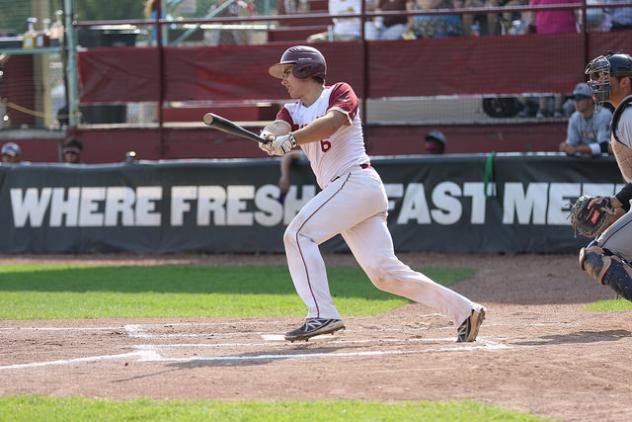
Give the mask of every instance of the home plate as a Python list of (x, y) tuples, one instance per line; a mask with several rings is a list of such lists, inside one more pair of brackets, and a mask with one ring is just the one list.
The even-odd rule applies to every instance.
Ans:
[[(264, 341), (272, 341), (276, 342), (281, 341), (286, 342), (284, 335), (278, 334), (262, 334), (261, 337)], [(309, 342), (318, 341), (324, 341), (334, 339), (336, 338), (330, 334), (324, 334), (309, 338)], [(295, 340), (296, 343), (306, 342), (308, 341), (302, 340)]]

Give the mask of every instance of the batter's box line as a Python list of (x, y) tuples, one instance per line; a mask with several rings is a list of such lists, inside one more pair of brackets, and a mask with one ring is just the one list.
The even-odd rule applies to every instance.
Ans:
[(70, 359), (66, 359), (51, 361), (34, 362), (28, 363), (0, 366), (0, 371), (7, 370), (25, 369), (52, 366), (62, 366), (86, 363), (95, 363), (104, 361), (130, 359), (135, 358), (139, 361), (151, 361), (157, 359), (161, 359), (162, 357), (157, 351), (149, 349), (141, 349), (134, 352), (112, 355), (101, 355)]
[(72, 365), (117, 360), (131, 360), (135, 358), (137, 362), (171, 362), (175, 363), (200, 362), (223, 362), (246, 361), (279, 360), (319, 358), (344, 358), (401, 355), (447, 352), (492, 351), (511, 349), (508, 345), (489, 342), (484, 344), (445, 347), (417, 350), (390, 350), (355, 352), (341, 352), (323, 353), (319, 352), (305, 353), (288, 353), (266, 354), (243, 356), (236, 355), (187, 358), (171, 358), (163, 357), (160, 351), (161, 346), (153, 345), (142, 345), (132, 346), (135, 350), (134, 352), (112, 355), (101, 355), (70, 359), (34, 362), (0, 366), (0, 371), (36, 368), (50, 366), (68, 366)]
[[(150, 344), (138, 345), (134, 347), (149, 350), (157, 350), (187, 348), (193, 349), (200, 348), (216, 349), (242, 347), (246, 348), (276, 345), (282, 347), (295, 347), (298, 345), (342, 344), (355, 344), (388, 343), (389, 345), (404, 346), (414, 344), (430, 343), (435, 344), (447, 343), (451, 344), (456, 342), (456, 337), (434, 338), (387, 339), (363, 339), (357, 340), (333, 339), (328, 335), (317, 336), (312, 338), (309, 343), (298, 342), (292, 343), (285, 341), (281, 335), (263, 335), (264, 342), (215, 343), (190, 343), (168, 344)], [(483, 338), (485, 344), (497, 346), (501, 344), (499, 338), (485, 337), (479, 337), (479, 344), (483, 343)]]
[[(371, 357), (401, 355), (408, 355), (432, 353), (455, 352), (490, 351), (494, 351), (510, 349), (510, 346), (502, 344), (483, 344), (477, 345), (454, 347), (445, 347), (416, 350), (384, 350), (370, 351), (348, 352), (337, 352), (325, 353), (321, 352), (293, 353), (280, 353), (272, 354), (266, 353), (258, 355), (249, 355), (207, 356), (203, 357), (197, 356), (193, 358), (183, 358), (163, 357), (159, 353), (155, 353), (150, 357), (143, 358), (138, 361), (143, 362), (189, 363), (204, 362), (235, 362), (239, 361), (243, 362), (252, 361), (279, 360), (309, 359), (318, 358), (340, 358)], [(142, 351), (151, 351), (151, 349), (138, 349)]]

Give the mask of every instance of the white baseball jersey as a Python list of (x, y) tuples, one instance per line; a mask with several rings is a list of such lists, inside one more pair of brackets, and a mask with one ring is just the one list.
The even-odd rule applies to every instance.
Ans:
[(346, 115), (351, 125), (342, 127), (327, 139), (300, 145), (309, 160), (318, 184), (322, 188), (354, 166), (369, 163), (369, 158), (366, 153), (361, 122), (358, 113), (358, 99), (350, 85), (346, 83), (338, 83), (332, 86), (326, 86), (317, 100), (307, 108), (300, 100), (294, 103), (286, 104), (278, 113), (276, 119), (284, 121), (291, 125), (291, 131), (298, 130), (324, 115), (331, 110), (336, 110)]
[(309, 143), (301, 146), (308, 158), (322, 190), (304, 206), (288, 226), (283, 237), (291, 277), (298, 293), (308, 308), (308, 317), (332, 319), (341, 319), (330, 294), (326, 270), (318, 245), (340, 233), (355, 257), (373, 283), (381, 289), (427, 305), (450, 317), (458, 326), (475, 310), (481, 307), (463, 296), (436, 283), (424, 275), (414, 271), (397, 259), (394, 252), (393, 244), (386, 222), (388, 199), (382, 182), (377, 172), (368, 163), (358, 111), (358, 100), (351, 87), (345, 83), (339, 83), (324, 89), (318, 100), (309, 107), (304, 106), (300, 101), (284, 106), (277, 115), (277, 119), (289, 123), (293, 131), (307, 125), (331, 110), (338, 110), (346, 115), (351, 125), (341, 127), (327, 139)]

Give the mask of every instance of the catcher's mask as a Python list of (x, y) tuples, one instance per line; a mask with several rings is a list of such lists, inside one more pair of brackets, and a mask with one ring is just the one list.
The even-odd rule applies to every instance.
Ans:
[(292, 74), (298, 79), (318, 78), (324, 81), (326, 77), (327, 67), (324, 56), (315, 48), (308, 46), (294, 46), (287, 49), (282, 55), (280, 62), (271, 66), (268, 71), (270, 75), (276, 78), (282, 79), (284, 71), (288, 65), (292, 65)]
[(585, 70), (585, 74), (588, 75), (588, 83), (593, 90), (593, 93), (598, 104), (609, 101), (611, 89), (609, 76), (618, 77), (632, 77), (632, 59), (629, 55), (620, 53), (610, 53), (595, 58), (588, 64)]

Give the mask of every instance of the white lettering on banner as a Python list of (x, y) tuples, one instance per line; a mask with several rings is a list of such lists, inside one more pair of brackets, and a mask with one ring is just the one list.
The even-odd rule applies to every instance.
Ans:
[(581, 192), (581, 187), (579, 184), (565, 183), (551, 183), (549, 189), (549, 196), (547, 218), (547, 224), (552, 225), (561, 225), (566, 224), (571, 205), (571, 200), (580, 196)]
[[(463, 186), (463, 195), (471, 197), (472, 202), (471, 207), (471, 215), (470, 224), (485, 224), (486, 208), (486, 198), (484, 188), (485, 188), (484, 183), (476, 182), (466, 182)], [(488, 185), (488, 189), (492, 192), (496, 192), (495, 184), (493, 183)]]
[[(271, 227), (288, 224), (305, 204), (316, 195), (316, 185), (291, 186), (282, 205), (278, 200), (279, 187), (269, 184), (257, 187), (253, 185), (205, 186), (173, 186), (165, 204), (158, 210), (158, 202), (163, 201), (163, 186), (140, 186), (135, 188), (126, 186), (14, 188), (10, 189), (11, 208), (15, 227), (41, 227), (47, 224), (51, 227), (157, 227), (162, 225), (162, 209), (170, 209), (169, 225), (175, 227), (187, 224), (203, 227), (214, 226), (258, 226)], [(458, 183), (451, 181), (444, 181), (428, 189), (421, 183), (399, 184), (385, 184), (388, 200), (388, 211), (399, 213), (395, 224), (429, 224), (452, 225), (462, 221), (464, 212), (469, 215), (469, 224), (485, 224), (487, 203), (483, 182)], [(581, 194), (610, 196), (622, 188), (623, 184), (595, 183), (536, 183), (506, 182), (498, 197), (493, 197), (494, 202), (502, 200), (502, 225), (569, 225), (568, 214), (571, 202)]]
[(227, 193), (228, 191), (227, 212), (227, 225), (234, 226), (251, 226), (253, 223), (253, 212), (244, 212), (247, 206), (247, 200), (251, 200), (254, 199), (254, 186), (228, 186)]
[(201, 186), (198, 188), (197, 209), (197, 226), (210, 226), (210, 215), (212, 214), (214, 218), (214, 225), (218, 226), (222, 226), (226, 224), (225, 208), (224, 208), (226, 201), (226, 192), (224, 188), (220, 186)]
[(614, 190), (615, 186), (610, 183), (585, 183), (582, 187), (582, 195), (595, 196), (612, 196), (619, 190)]
[(25, 193), (23, 189), (15, 188), (10, 189), (10, 193), (13, 217), (15, 227), (24, 227), (29, 219), (31, 227), (41, 227), (42, 225), (44, 216), (49, 204), (52, 192), (52, 187), (41, 188), (41, 196), (38, 188), (27, 188)]
[(454, 197), (461, 196), (461, 189), (455, 182), (441, 182), (433, 189), (432, 196), (432, 200), (438, 209), (432, 209), (431, 214), (435, 222), (444, 225), (454, 224), (460, 220), (462, 213), (462, 206), (460, 201)]
[(519, 224), (526, 225), (531, 224), (540, 225), (545, 224), (546, 211), (547, 205), (547, 197), (548, 183), (529, 183), (525, 194), (523, 183), (519, 182), (515, 183), (511, 182), (505, 184), (503, 199), (503, 224), (514, 224), (514, 218), (517, 214)]
[(135, 226), (134, 209), (134, 204), (136, 199), (136, 195), (133, 189), (129, 187), (108, 187), (106, 190), (105, 217), (105, 226), (111, 227), (118, 225), (119, 215), (121, 216), (121, 226)]
[(281, 223), (283, 218), (283, 205), (278, 200), (280, 192), (279, 186), (269, 185), (264, 185), (257, 190), (255, 198), (255, 206), (259, 211), (254, 212), (254, 217), (257, 224), (269, 227), (275, 226)]
[(191, 202), (197, 198), (197, 186), (176, 186), (171, 189), (171, 226), (182, 226), (184, 221), (184, 214), (191, 210)]
[(428, 206), (425, 195), (424, 185), (419, 183), (410, 183), (406, 189), (399, 216), (397, 220), (397, 224), (408, 224), (411, 220), (415, 220), (419, 224), (430, 224), (430, 215), (428, 210)]
[(79, 213), (79, 227), (96, 227), (103, 226), (104, 218), (103, 212), (99, 212), (99, 203), (105, 201), (105, 193), (106, 189), (103, 187), (85, 187), (81, 189), (81, 193)]
[(135, 211), (136, 217), (136, 226), (161, 226), (161, 214), (155, 210), (156, 206), (156, 202), (162, 199), (162, 186), (144, 186), (136, 188), (136, 207)]
[(51, 207), (50, 212), (50, 227), (62, 227), (62, 218), (65, 214), (65, 227), (76, 227), (78, 223), (78, 217), (80, 193), (80, 188), (74, 187), (67, 189), (66, 199), (64, 199), (66, 189), (62, 188), (54, 188), (53, 190)]

